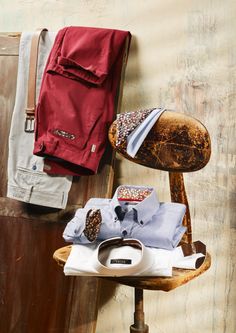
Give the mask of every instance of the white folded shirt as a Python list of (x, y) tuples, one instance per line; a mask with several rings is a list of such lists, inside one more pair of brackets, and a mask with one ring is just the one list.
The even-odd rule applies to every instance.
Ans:
[(73, 245), (70, 254), (64, 267), (64, 271), (65, 275), (98, 276), (168, 276), (172, 276), (172, 267), (195, 269), (196, 265), (197, 259), (205, 256), (201, 253), (197, 253), (190, 256), (185, 257), (180, 246), (173, 250), (169, 250), (146, 247), (137, 239), (124, 239), (116, 237), (104, 241), (100, 243), (80, 244)]

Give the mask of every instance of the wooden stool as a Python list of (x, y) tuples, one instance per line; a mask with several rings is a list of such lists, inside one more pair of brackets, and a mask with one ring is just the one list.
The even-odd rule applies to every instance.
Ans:
[[(182, 238), (182, 242), (192, 243), (192, 233), (190, 213), (187, 197), (184, 184), (183, 172), (189, 172), (198, 170), (202, 168), (208, 163), (211, 152), (211, 147), (209, 134), (205, 127), (197, 120), (193, 118), (180, 113), (170, 111), (166, 111), (160, 117), (148, 135), (135, 157), (133, 158), (126, 154), (124, 147), (116, 148), (116, 139), (117, 131), (116, 120), (111, 126), (109, 132), (109, 139), (114, 149), (124, 157), (135, 163), (149, 167), (169, 172), (169, 178), (171, 198), (172, 202), (184, 203), (186, 206), (186, 213), (183, 220), (183, 224), (188, 229)], [(173, 268), (173, 277), (149, 277), (139, 276), (117, 277), (105, 278), (129, 286), (134, 287), (135, 308), (134, 317), (134, 324), (130, 326), (130, 333), (148, 333), (148, 326), (145, 324), (143, 306), (143, 289), (169, 291), (174, 289), (190, 281), (205, 272), (211, 266), (211, 258), (208, 252), (204, 262), (197, 270), (179, 269)], [(70, 253), (71, 246), (66, 246), (55, 251), (53, 257), (59, 265), (64, 265)]]

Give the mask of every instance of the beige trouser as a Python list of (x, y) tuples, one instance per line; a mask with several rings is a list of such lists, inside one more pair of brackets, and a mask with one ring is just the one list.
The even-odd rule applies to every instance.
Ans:
[[(8, 182), (7, 197), (33, 204), (57, 208), (65, 208), (67, 203), (68, 193), (70, 189), (72, 180), (72, 176), (50, 176), (43, 171), (44, 158), (33, 155), (34, 133), (27, 133), (24, 131), (25, 115), (25, 111), (27, 95), (29, 61), (32, 33), (23, 33), (20, 41), (17, 86), (15, 104), (12, 119), (9, 141), (8, 174)], [(37, 80), (37, 97), (39, 90), (44, 68), (55, 37), (55, 33), (46, 33), (45, 39), (40, 41)]]

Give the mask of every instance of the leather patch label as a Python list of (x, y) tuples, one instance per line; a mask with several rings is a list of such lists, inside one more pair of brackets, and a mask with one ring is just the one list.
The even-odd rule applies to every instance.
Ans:
[(75, 139), (75, 135), (67, 132), (63, 130), (57, 129), (53, 130), (53, 132), (54, 134), (68, 139), (73, 140)]

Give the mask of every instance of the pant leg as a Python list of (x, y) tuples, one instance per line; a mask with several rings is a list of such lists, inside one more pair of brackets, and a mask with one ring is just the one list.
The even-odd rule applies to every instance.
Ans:
[[(67, 203), (68, 195), (72, 181), (72, 177), (68, 176), (51, 176), (43, 171), (45, 158), (33, 155), (34, 133), (24, 133), (25, 112), (27, 93), (30, 49), (32, 33), (23, 33), (21, 37), (19, 52), (19, 58), (17, 84), (16, 96), (9, 138), (8, 176), (8, 182), (7, 197), (33, 204), (57, 208), (65, 208)], [(37, 82), (37, 97), (39, 90), (44, 68), (56, 34), (47, 33), (43, 42), (40, 41)]]

